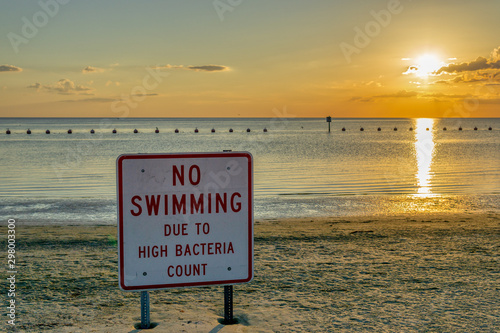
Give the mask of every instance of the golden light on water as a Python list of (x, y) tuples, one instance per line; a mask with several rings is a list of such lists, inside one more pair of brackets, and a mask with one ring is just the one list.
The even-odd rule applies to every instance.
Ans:
[(418, 196), (433, 196), (431, 182), (433, 174), (431, 171), (432, 162), (434, 153), (434, 130), (433, 132), (434, 119), (421, 118), (416, 120), (415, 137), (415, 145), (417, 168), (416, 178), (418, 189)]

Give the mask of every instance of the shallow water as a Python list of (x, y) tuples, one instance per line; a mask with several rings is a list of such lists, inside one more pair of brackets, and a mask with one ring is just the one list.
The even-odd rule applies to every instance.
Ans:
[[(0, 136), (0, 215), (3, 219), (14, 217), (27, 222), (60, 223), (114, 223), (116, 219), (116, 158), (124, 153), (215, 152), (225, 149), (250, 151), (254, 156), (255, 178), (255, 218), (338, 215), (367, 215), (422, 211), (498, 211), (498, 196), (500, 192), (500, 119), (333, 119), (330, 134), (325, 119), (276, 118), (272, 119), (35, 119), (2, 118), (0, 127), (9, 128), (13, 134)], [(160, 133), (153, 133), (158, 126)], [(52, 134), (44, 134), (48, 128)], [(73, 134), (66, 133), (71, 127)], [(31, 135), (25, 133), (29, 127)]]

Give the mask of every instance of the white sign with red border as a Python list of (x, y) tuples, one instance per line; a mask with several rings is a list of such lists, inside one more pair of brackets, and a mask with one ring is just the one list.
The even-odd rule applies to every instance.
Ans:
[(225, 152), (221, 153), (132, 154), (120, 155), (117, 160), (118, 236), (119, 271), (119, 285), (122, 290), (133, 291), (182, 287), (245, 283), (253, 279), (253, 166), (252, 155), (247, 152)]

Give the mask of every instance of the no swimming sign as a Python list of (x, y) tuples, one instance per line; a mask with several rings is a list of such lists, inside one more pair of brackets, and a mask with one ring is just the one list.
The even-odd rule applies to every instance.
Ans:
[(181, 287), (245, 283), (253, 279), (253, 163), (251, 154), (247, 152), (225, 152), (220, 153), (139, 154), (121, 155), (117, 160), (118, 234), (119, 270), (119, 285), (122, 290), (133, 291)]

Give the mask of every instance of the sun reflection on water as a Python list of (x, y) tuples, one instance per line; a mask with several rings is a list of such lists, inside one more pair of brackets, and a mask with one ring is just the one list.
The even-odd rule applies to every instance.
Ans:
[(416, 195), (425, 197), (436, 196), (432, 192), (432, 187), (431, 182), (433, 175), (431, 168), (434, 152), (435, 143), (434, 142), (434, 130), (433, 132), (434, 119), (421, 118), (416, 120), (415, 137), (415, 145), (417, 168), (416, 178), (418, 189)]

